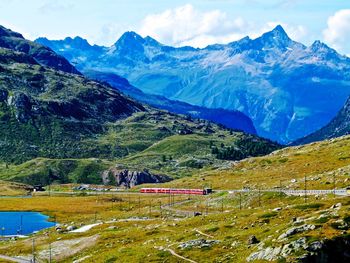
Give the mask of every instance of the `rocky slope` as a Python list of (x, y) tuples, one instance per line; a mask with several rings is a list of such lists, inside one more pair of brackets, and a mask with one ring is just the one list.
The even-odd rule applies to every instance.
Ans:
[(45, 46), (36, 43), (31, 41), (26, 40), (21, 34), (12, 31), (0, 25), (0, 47), (5, 48), (24, 53), (30, 56), (38, 63), (44, 66), (47, 66), (55, 69), (69, 73), (80, 74), (64, 57), (58, 55), (53, 51)]
[(130, 83), (146, 93), (161, 95), (173, 100), (178, 100), (197, 105), (212, 108), (221, 108), (241, 111), (252, 119), (259, 135), (283, 142), (290, 142), (314, 132), (325, 125), (334, 117), (350, 94), (350, 59), (340, 55), (335, 51), (318, 41), (307, 47), (290, 39), (281, 26), (280, 26), (256, 39), (245, 38), (225, 45), (212, 45), (202, 49), (188, 47), (176, 48), (164, 45), (149, 37), (143, 38), (133, 32), (127, 32), (111, 47), (90, 46), (87, 42), (79, 38), (60, 41), (50, 41), (46, 39), (36, 40), (50, 47), (73, 62), (83, 73), (92, 70), (115, 73), (128, 79)]
[(304, 144), (316, 141), (321, 141), (327, 139), (338, 137), (345, 135), (348, 135), (350, 132), (350, 99), (348, 99), (345, 104), (343, 108), (342, 108), (334, 119), (328, 124), (326, 126), (306, 137), (296, 141), (292, 144), (298, 145), (299, 144)]
[(122, 186), (127, 188), (131, 188), (137, 185), (148, 183), (162, 183), (170, 181), (172, 179), (169, 177), (164, 175), (152, 174), (148, 170), (138, 171), (131, 171), (127, 169), (122, 169), (115, 167), (103, 172), (102, 175), (102, 179), (104, 184), (111, 185)]
[(102, 154), (106, 151), (88, 140), (103, 132), (106, 124), (131, 115), (135, 112), (146, 110), (143, 106), (123, 96), (116, 90), (85, 78), (80, 75), (65, 59), (57, 55), (51, 50), (38, 44), (23, 39), (20, 34), (0, 28), (0, 122), (1, 149), (0, 153), (1, 159), (11, 162), (19, 162), (40, 156), (53, 157), (87, 157)]

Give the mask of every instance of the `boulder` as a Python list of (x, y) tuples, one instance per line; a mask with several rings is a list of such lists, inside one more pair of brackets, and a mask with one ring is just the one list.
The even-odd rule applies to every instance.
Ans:
[(78, 228), (75, 228), (77, 227), (70, 225), (72, 226), (69, 226), (65, 229), (68, 231), (72, 231)]
[(277, 238), (280, 240), (296, 234), (299, 233), (307, 231), (313, 230), (317, 227), (314, 225), (305, 224), (303, 225), (298, 227), (294, 227), (289, 229), (284, 233)]
[(257, 244), (260, 242), (256, 237), (257, 236), (252, 235), (250, 236), (249, 237), (247, 243), (248, 245)]
[(138, 171), (131, 171), (127, 169), (112, 168), (102, 173), (102, 177), (104, 184), (114, 184), (117, 186), (122, 186), (128, 188), (134, 187), (134, 186), (147, 183), (162, 183), (167, 182), (172, 180), (171, 178), (165, 175), (159, 175), (150, 173), (148, 170)]

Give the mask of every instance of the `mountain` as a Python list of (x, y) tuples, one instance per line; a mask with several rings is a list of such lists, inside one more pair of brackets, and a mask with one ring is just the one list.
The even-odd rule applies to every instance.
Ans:
[(128, 79), (132, 85), (137, 87), (147, 94), (157, 95), (207, 108), (220, 108), (241, 111), (253, 120), (254, 125), (259, 135), (285, 143), (301, 138), (317, 130), (327, 124), (341, 108), (350, 94), (350, 59), (341, 55), (318, 40), (308, 47), (291, 39), (280, 25), (256, 39), (245, 38), (225, 45), (211, 45), (202, 49), (187, 47), (176, 48), (164, 45), (149, 37), (144, 38), (133, 32), (126, 32), (112, 47), (100, 47), (99, 52), (90, 52), (90, 48), (65, 48), (65, 41), (49, 41), (54, 50), (72, 60), (81, 72), (96, 71), (116, 74)]
[[(212, 121), (222, 124), (229, 128), (243, 131), (252, 134), (257, 134), (251, 119), (244, 114), (234, 110), (212, 109), (196, 106), (186, 103), (167, 99), (163, 96), (147, 94), (136, 88), (131, 86), (127, 80), (112, 73), (89, 70), (85, 70), (84, 74), (93, 79), (104, 81), (117, 88), (126, 94), (137, 100), (155, 107), (176, 113), (190, 115), (196, 118), (206, 119)], [(72, 38), (68, 37), (63, 40), (51, 41), (46, 38), (40, 38), (35, 41), (39, 43), (59, 52), (73, 63), (78, 65), (83, 61), (90, 61), (97, 58), (100, 53), (108, 49), (96, 45), (92, 46), (84, 39), (78, 37)], [(133, 60), (144, 59), (144, 57), (140, 58), (135, 58), (142, 47), (137, 44), (146, 42), (156, 45), (161, 45), (151, 38), (144, 39), (132, 32), (130, 32), (122, 37), (115, 45), (114, 53), (118, 52), (124, 56), (133, 56)]]
[(93, 143), (92, 138), (104, 132), (106, 123), (113, 122), (130, 116), (135, 112), (146, 110), (142, 105), (123, 96), (116, 90), (85, 78), (79, 75), (67, 73), (40, 65), (32, 56), (9, 49), (0, 48), (0, 138), (1, 144), (0, 159), (10, 162), (20, 162), (41, 156), (53, 158), (80, 157), (93, 157), (97, 155), (105, 156), (110, 154), (111, 150), (106, 147)]
[(332, 121), (324, 127), (317, 131), (309, 135), (294, 142), (293, 144), (297, 145), (301, 144), (305, 144), (317, 141), (322, 141), (328, 139), (334, 138), (350, 134), (350, 99), (349, 97), (344, 106), (339, 112), (334, 119), (330, 120)]
[(0, 47), (10, 49), (14, 51), (22, 52), (32, 57), (39, 64), (53, 68), (57, 70), (63, 71), (69, 73), (80, 74), (65, 58), (57, 54), (52, 50), (44, 46), (31, 41), (26, 40), (21, 34), (12, 31), (0, 25)]
[[(168, 174), (174, 177), (187, 176), (202, 168), (210, 169), (229, 160), (237, 160), (251, 156), (264, 155), (280, 147), (280, 145), (253, 135), (231, 130), (206, 120), (195, 119), (152, 108), (128, 98), (109, 85), (83, 77), (77, 70), (63, 71), (60, 62), (65, 61), (69, 64), (66, 69), (74, 67), (51, 50), (23, 39), (21, 41), (40, 50), (51, 52), (50, 60), (47, 66), (43, 60), (38, 61), (36, 52), (19, 52), (17, 47), (8, 36), (1, 36), (0, 41), (9, 43), (6, 48), (0, 47), (0, 165), (0, 178), (4, 180), (14, 180), (28, 183), (46, 184), (52, 180), (59, 182), (102, 183), (101, 172), (121, 164), (127, 169), (138, 171), (149, 169), (156, 174)], [(18, 41), (16, 36), (14, 42)]]
[(179, 101), (171, 100), (159, 95), (146, 94), (137, 88), (132, 86), (127, 80), (115, 74), (93, 71), (85, 71), (85, 75), (93, 79), (99, 80), (107, 83), (114, 87), (136, 100), (147, 104), (157, 108), (162, 109), (179, 114), (189, 115), (195, 118), (203, 119), (215, 122), (231, 129), (238, 130), (251, 134), (256, 134), (255, 128), (251, 119), (244, 114), (238, 111), (219, 109), (212, 109), (193, 105)]

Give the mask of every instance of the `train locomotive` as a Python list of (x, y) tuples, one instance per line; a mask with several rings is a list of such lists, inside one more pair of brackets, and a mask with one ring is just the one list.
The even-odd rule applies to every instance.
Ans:
[(184, 195), (206, 195), (211, 193), (212, 191), (213, 190), (209, 188), (201, 189), (186, 189), (166, 188), (141, 188), (140, 191), (140, 193), (159, 194), (165, 194)]

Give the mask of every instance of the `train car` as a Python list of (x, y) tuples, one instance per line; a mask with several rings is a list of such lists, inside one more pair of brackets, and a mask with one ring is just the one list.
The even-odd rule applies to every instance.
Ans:
[(144, 193), (163, 194), (164, 194), (189, 195), (206, 195), (210, 193), (211, 193), (211, 189), (185, 189), (167, 188), (143, 188), (139, 190), (141, 191), (139, 192)]

